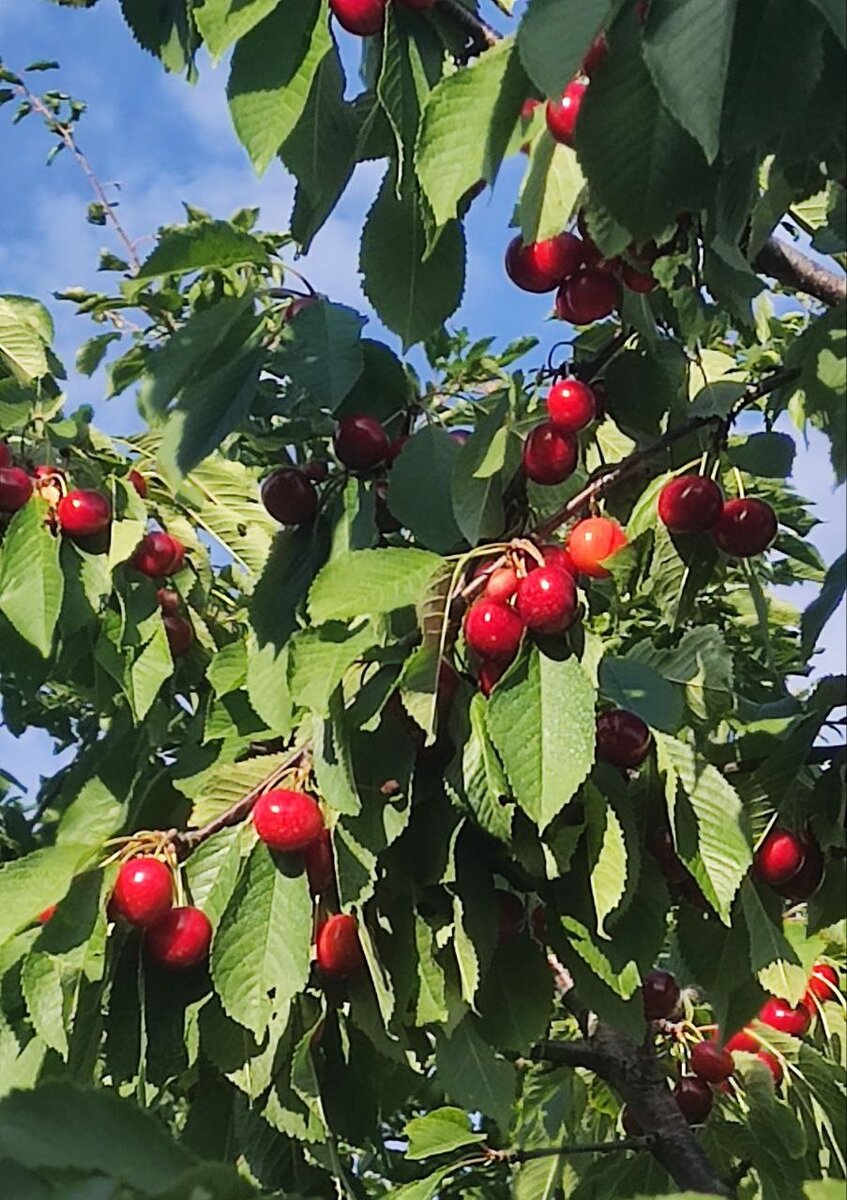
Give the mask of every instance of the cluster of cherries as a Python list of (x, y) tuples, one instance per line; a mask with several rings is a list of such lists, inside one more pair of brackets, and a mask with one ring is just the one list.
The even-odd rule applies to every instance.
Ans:
[[(363, 37), (375, 35), (381, 31), (384, 25), (387, 5), (387, 0), (329, 0), (329, 7), (341, 26), (348, 32), (354, 35)], [(397, 0), (403, 7), (414, 10), (424, 10), (434, 7), (435, 0)]]
[(658, 498), (658, 514), (663, 523), (673, 534), (697, 534), (710, 532), (719, 549), (734, 557), (744, 558), (763, 553), (775, 539), (777, 531), (777, 516), (769, 504), (757, 498), (741, 497), (726, 501), (717, 483), (706, 475), (688, 474), (675, 477), (665, 484)]
[(825, 870), (825, 858), (820, 844), (808, 828), (798, 832), (775, 825), (767, 834), (757, 849), (754, 858), (753, 871), (756, 878), (793, 903), (805, 902), (813, 896), (820, 886)]
[[(163, 531), (151, 531), (144, 535), (130, 559), (131, 566), (140, 573), (156, 581), (174, 575), (182, 568), (185, 558), (185, 547), (179, 539)], [(170, 588), (160, 587), (157, 591), (157, 598), (162, 614), (162, 619), (172, 656), (176, 659), (186, 654), (195, 640), (192, 624), (180, 613), (181, 601), (177, 592)]]
[(55, 518), (62, 532), (73, 539), (86, 538), (100, 535), (110, 526), (111, 510), (108, 499), (101, 493), (87, 489), (75, 489), (62, 494), (57, 485), (65, 480), (62, 472), (52, 467), (44, 465), (37, 466), (31, 475), (21, 467), (14, 465), (10, 449), (6, 443), (0, 442), (0, 513), (12, 514), (24, 507), (36, 490), (55, 501)]

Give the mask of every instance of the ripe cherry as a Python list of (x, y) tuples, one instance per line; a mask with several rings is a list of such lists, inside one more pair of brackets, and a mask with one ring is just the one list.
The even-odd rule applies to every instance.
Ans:
[(824, 1002), (832, 1000), (839, 995), (839, 978), (837, 970), (831, 965), (823, 963), (815, 963), (809, 981), (803, 1003), (811, 1010), (814, 1006), (814, 999)]
[(356, 920), (351, 914), (333, 914), (318, 929), (316, 940), (316, 954), (317, 964), (321, 972), (329, 978), (346, 979), (362, 971), (366, 965), (358, 934), (358, 925)]
[(784, 1071), (781, 1062), (774, 1054), (764, 1051), (758, 1051), (757, 1057), (768, 1069), (772, 1075), (775, 1087), (779, 1087), (784, 1077)]
[(621, 769), (633, 769), (641, 765), (649, 755), (652, 744), (652, 735), (646, 723), (634, 713), (621, 709), (615, 709), (599, 715), (596, 724), (596, 737), (597, 757)]
[(148, 487), (146, 478), (136, 469), (131, 469), (128, 474), (127, 479), (141, 499), (146, 499), (147, 495)]
[(404, 434), (398, 436), (390, 442), (385, 458), (385, 463), (389, 466), (393, 464), (398, 457), (409, 440), (409, 435)]
[(713, 1104), (713, 1096), (710, 1086), (706, 1081), (695, 1076), (688, 1076), (679, 1080), (674, 1089), (674, 1095), (681, 1111), (687, 1122), (691, 1125), (703, 1124), (710, 1114)]
[(263, 483), (261, 491), (261, 499), (268, 513), (281, 524), (298, 526), (308, 521), (315, 515), (318, 505), (318, 494), (313, 483), (302, 470), (294, 468), (281, 468), (272, 473)]
[(386, 0), (329, 0), (329, 6), (339, 23), (347, 32), (362, 37), (376, 34), (382, 29), (385, 17)]
[(763, 840), (755, 853), (753, 867), (754, 874), (761, 881), (773, 887), (785, 884), (799, 873), (805, 863), (806, 851), (801, 839), (795, 832), (779, 827), (773, 827)]
[(33, 487), (32, 482), (28, 474), (20, 468), (9, 466), (1, 466), (0, 471), (0, 512), (7, 513), (15, 513), (26, 504), (32, 494)]
[(802, 1037), (807, 1033), (811, 1023), (811, 1014), (802, 1002), (796, 1006), (791, 1006), (787, 1000), (771, 997), (764, 1005), (758, 1014), (759, 1020), (780, 1032), (797, 1037)]
[(506, 566), (495, 569), (489, 576), (485, 587), (484, 594), (488, 599), (505, 604), (515, 596), (518, 588), (518, 578), (514, 567)]
[(191, 968), (205, 961), (208, 956), (212, 935), (211, 923), (205, 913), (193, 906), (183, 906), (169, 909), (156, 918), (146, 931), (144, 945), (146, 953), (152, 961), (168, 969), (179, 970)]
[(825, 868), (825, 861), (822, 849), (816, 839), (808, 832), (803, 834), (801, 840), (805, 855), (805, 861), (798, 872), (783, 884), (775, 886), (775, 890), (785, 898), (795, 903), (807, 901), (816, 893), (822, 882)]
[(575, 435), (559, 428), (550, 422), (544, 422), (531, 431), (524, 444), (522, 459), (524, 470), (529, 479), (541, 485), (549, 486), (560, 483), (570, 477), (577, 465), (579, 447)]
[(302, 466), (300, 469), (303, 475), (314, 483), (318, 484), (323, 482), (328, 478), (329, 472), (329, 465), (325, 460), (313, 459)]
[(163, 861), (150, 857), (136, 857), (125, 862), (120, 868), (110, 900), (110, 911), (135, 926), (145, 928), (172, 906), (173, 886), (172, 872)]
[(749, 1028), (744, 1028), (733, 1035), (726, 1041), (725, 1048), (729, 1053), (741, 1052), (757, 1054), (760, 1049), (760, 1043), (758, 1038)]
[(479, 689), (484, 697), (488, 698), (509, 664), (492, 660), (482, 661), (479, 668), (478, 677)]
[(769, 504), (756, 498), (737, 498), (726, 502), (713, 530), (714, 539), (721, 550), (733, 557), (745, 558), (761, 554), (770, 546), (777, 534), (777, 520), (775, 512)]
[(703, 1041), (694, 1046), (691, 1053), (690, 1064), (693, 1074), (706, 1081), (715, 1084), (720, 1083), (729, 1078), (734, 1070), (734, 1063), (730, 1052), (713, 1041)]
[(181, 600), (179, 595), (175, 590), (167, 588), (159, 588), (157, 591), (157, 599), (160, 609), (163, 614), (170, 615), (177, 613), (181, 605)]
[(585, 325), (609, 316), (617, 307), (620, 301), (620, 287), (613, 275), (595, 265), (579, 272), (566, 281), (560, 291), (561, 307), (557, 296), (557, 316), (574, 324)]
[(620, 274), (622, 281), (628, 289), (639, 294), (646, 294), (654, 290), (658, 285), (658, 281), (651, 273), (640, 271), (628, 263), (623, 263)]
[(172, 613), (165, 613), (162, 618), (171, 655), (175, 659), (181, 658), (187, 653), (194, 641), (194, 634), (193, 629), (189, 621), (180, 615)]
[(39, 924), (44, 925), (50, 921), (57, 910), (58, 906), (56, 903), (48, 906), (39, 913), (37, 919)]
[(668, 972), (660, 970), (653, 970), (644, 978), (642, 986), (642, 1004), (645, 1018), (650, 1021), (666, 1019), (671, 1015), (679, 1002), (680, 994), (680, 989), (673, 975)]
[(325, 827), (322, 813), (316, 801), (304, 792), (285, 789), (274, 789), (261, 795), (253, 808), (253, 822), (259, 837), (273, 850), (288, 853), (303, 851), (321, 837)]
[(0, 441), (0, 469), (9, 467), (12, 463), (12, 453), (10, 448), (5, 441)]
[(555, 237), (538, 242), (524, 244), (520, 236), (516, 236), (508, 245), (505, 261), (506, 272), (514, 284), (527, 292), (540, 293), (552, 291), (565, 279), (578, 270), (583, 260), (583, 245), (580, 239), (569, 233), (563, 233)]
[(474, 602), (468, 610), (465, 620), (465, 638), (470, 649), (482, 659), (505, 663), (511, 662), (517, 652), (524, 629), (524, 622), (515, 609), (509, 606), (483, 597)]
[(180, 540), (162, 531), (156, 531), (145, 534), (131, 558), (131, 564), (136, 570), (150, 578), (155, 579), (174, 574), (183, 566), (185, 554), (185, 549)]
[(573, 579), (569, 574), (552, 567), (545, 566), (531, 572), (518, 582), (516, 609), (529, 630), (541, 634), (553, 634), (562, 632), (570, 627), (575, 619), (578, 605), (576, 589)]
[(549, 419), (556, 427), (576, 434), (593, 422), (596, 416), (596, 404), (593, 391), (587, 384), (575, 379), (565, 379), (554, 384), (547, 397), (546, 402)]
[(562, 544), (550, 543), (539, 546), (544, 557), (545, 565), (564, 572), (569, 575), (575, 580), (578, 575), (578, 571), (569, 552)]
[(106, 530), (110, 524), (111, 512), (108, 499), (99, 492), (84, 489), (71, 491), (60, 500), (57, 506), (57, 517), (62, 531), (72, 538), (93, 536)]
[(573, 562), (579, 572), (593, 578), (603, 579), (609, 577), (609, 570), (602, 564), (628, 544), (626, 536), (620, 525), (612, 519), (601, 517), (592, 517), (579, 522), (570, 533), (567, 548)]
[(374, 417), (363, 413), (344, 418), (338, 425), (334, 439), (334, 446), (337, 457), (342, 464), (354, 471), (367, 471), (372, 470), (382, 463), (386, 457), (389, 447), (389, 440), (383, 425)]
[(497, 941), (500, 946), (515, 939), (524, 928), (526, 917), (524, 906), (519, 897), (510, 891), (502, 890), (497, 890), (495, 894), (497, 903), (498, 917)]
[(601, 31), (593, 40), (583, 59), (581, 70), (589, 79), (593, 77), (608, 55), (608, 43), (605, 32)]
[(552, 100), (548, 101), (546, 107), (546, 120), (548, 129), (554, 140), (567, 146), (573, 146), (576, 124), (587, 86), (585, 82), (573, 79), (566, 87), (560, 100), (556, 101)]
[(657, 506), (660, 519), (671, 532), (681, 534), (691, 534), (704, 532), (714, 526), (721, 514), (723, 507), (723, 497), (719, 487), (714, 481), (703, 475), (684, 475), (668, 480), (659, 494)]
[(334, 862), (330, 832), (326, 829), (322, 829), (318, 837), (305, 847), (302, 853), (310, 890), (313, 897), (321, 895), (327, 892), (332, 888), (334, 881)]

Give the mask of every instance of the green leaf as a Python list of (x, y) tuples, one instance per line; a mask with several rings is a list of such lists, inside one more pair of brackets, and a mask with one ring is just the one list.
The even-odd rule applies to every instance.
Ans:
[(544, 94), (550, 97), (558, 97), (576, 73), (593, 39), (606, 24), (615, 6), (608, 0), (570, 0), (566, 7), (557, 0), (531, 0), (522, 19), (518, 34), (518, 47), (523, 65), (534, 84)]
[(194, 9), (193, 16), (213, 59), (218, 60), (226, 48), (247, 33), (276, 7), (278, 0), (202, 0), (202, 4)]
[(26, 297), (8, 294), (0, 296), (0, 361), (19, 382), (27, 384), (48, 374), (47, 348), (52, 340), (53, 332), (52, 320), (44, 306), (39, 302)]
[(121, 340), (121, 334), (116, 332), (97, 335), (89, 340), (78, 350), (76, 357), (76, 368), (80, 373), (89, 377), (93, 375), (102, 362), (108, 350), (110, 344)]
[(90, 851), (88, 846), (64, 843), (33, 851), (24, 857), (0, 865), (0, 945), (27, 925), (35, 922), (39, 914), (49, 906), (58, 903), (66, 894), (73, 878)]
[(486, 1139), (485, 1135), (470, 1131), (467, 1113), (461, 1109), (442, 1106), (422, 1116), (413, 1118), (405, 1125), (404, 1132), (409, 1142), (405, 1157), (412, 1160), (420, 1160), (440, 1154), (452, 1152), (464, 1146), (475, 1144)]
[[(447, 431), (436, 426), (428, 425), (413, 434), (392, 468), (387, 497), (388, 508), (403, 526), (411, 530), (417, 541), (429, 549), (445, 554), (455, 551), (462, 541), (461, 531), (454, 520), (451, 487), (461, 449)], [(423, 494), (428, 496), (426, 505), (420, 502)]]
[(43, 658), (49, 658), (62, 605), (64, 582), (60, 561), (60, 540), (47, 526), (48, 503), (35, 495), (13, 517), (5, 534), (0, 561), (0, 610), (22, 639), (34, 647)]
[(801, 624), (801, 651), (804, 658), (808, 659), (812, 653), (824, 628), (843, 600), (847, 586), (847, 555), (842, 554), (827, 571), (823, 586), (819, 594), (803, 613)]
[(672, 733), (678, 729), (682, 721), (684, 706), (681, 691), (652, 667), (630, 658), (604, 657), (600, 664), (599, 685), (601, 693), (617, 706), (635, 712), (649, 725), (665, 732)]
[(500, 537), (504, 531), (503, 488), (518, 465), (520, 451), (517, 439), (510, 435), (505, 422), (509, 401), (504, 397), (487, 413), (478, 419), (474, 431), (455, 459), (451, 488), (454, 516), (462, 534), (472, 547), (482, 540)]
[(125, 679), (126, 693), (136, 720), (140, 722), (146, 717), (156, 698), (163, 684), (173, 674), (174, 666), (163, 622), (158, 621), (153, 636), (127, 666)]
[(790, 402), (791, 414), (802, 431), (807, 421), (828, 435), (831, 445), (831, 458), (837, 481), (843, 482), (847, 473), (844, 465), (847, 460), (847, 418), (845, 360), (847, 356), (847, 332), (844, 327), (845, 307), (843, 303), (813, 320), (800, 337), (790, 346), (786, 361), (788, 365), (801, 367), (801, 376), (795, 393)]
[[(238, 137), (247, 150), (255, 170), (262, 175), (296, 126), (305, 108), (313, 80), (322, 61), (332, 48), (325, 0), (301, 0), (295, 6), (278, 4), (257, 26), (240, 39), (233, 53), (227, 91), (232, 118)], [(274, 53), (267, 52), (272, 45)]]
[(295, 385), (307, 393), (314, 404), (334, 410), (348, 394), (362, 373), (364, 363), (361, 334), (365, 319), (349, 307), (320, 300), (298, 313), (296, 320), (287, 323), (277, 360), (282, 373), (287, 374)]
[(469, 709), (470, 727), (458, 729), (454, 726), (450, 732), (459, 748), (445, 775), (445, 786), (456, 804), (467, 806), (480, 826), (488, 833), (506, 842), (510, 841), (514, 805), (507, 802), (510, 790), (502, 765), (491, 742), (486, 724), (487, 701), (479, 692), (471, 698)]
[(152, 279), (166, 275), (179, 275), (207, 270), (221, 269), (242, 264), (264, 265), (269, 254), (259, 239), (227, 222), (220, 220), (210, 220), (163, 229), (159, 234), (157, 246), (141, 266), (133, 279), (133, 291), (137, 291), (135, 281)]
[(424, 1178), (393, 1189), (392, 1200), (434, 1200), (445, 1178), (456, 1171), (456, 1167), (453, 1163), (439, 1168)]
[(480, 179), (493, 182), (520, 113), (521, 106), (530, 89), (513, 40), (506, 37), (483, 53), (473, 64), (446, 77), (433, 89), (426, 106), (419, 136), (416, 157), (418, 177), (430, 203), (437, 226), (442, 226), (459, 215), (460, 200)]
[(516, 1082), (515, 1067), (496, 1056), (494, 1050), (481, 1038), (472, 1016), (466, 1016), (449, 1037), (439, 1036), (436, 1048), (436, 1080), (447, 1096), (468, 1110), (481, 1112), (495, 1121), (505, 1132), (509, 1127)]
[(439, 556), (417, 549), (386, 548), (347, 553), (329, 562), (318, 575), (309, 593), (309, 609), (313, 621), (319, 624), (328, 620), (343, 620), (364, 615), (375, 615), (414, 605), (420, 602), (435, 573), (444, 565)]
[(497, 948), (484, 978), (478, 999), (480, 1030), (487, 1041), (500, 1051), (529, 1055), (534, 1044), (545, 1035), (551, 1018), (554, 992), (553, 976), (544, 953), (530, 938), (523, 935)]
[(162, 0), (155, 6), (151, 6), (147, 0), (120, 0), (121, 10), (134, 36), (142, 48), (157, 56), (168, 71), (181, 72), (189, 68), (195, 40), (185, 0)]
[(556, 661), (533, 649), (494, 691), (488, 703), (488, 729), (502, 760), (517, 802), (542, 830), (565, 808), (589, 773), (594, 760), (595, 692), (581, 665), (573, 658)]
[(774, 995), (785, 998), (791, 1004), (798, 1004), (805, 993), (808, 982), (809, 971), (800, 961), (790, 942), (785, 937), (781, 928), (781, 912), (777, 910), (772, 917), (767, 911), (760, 895), (751, 880), (745, 880), (741, 888), (741, 903), (749, 934), (751, 968), (764, 989)]
[(433, 1023), (443, 1024), (447, 1021), (449, 1014), (446, 992), (446, 979), (444, 971), (437, 959), (437, 949), (435, 932), (429, 923), (416, 913), (415, 918), (415, 946), (418, 960), (417, 973), (417, 991), (415, 1007), (415, 1024), (420, 1027)]
[(662, 100), (676, 120), (700, 143), (710, 163), (718, 154), (721, 119), (737, 0), (656, 0), (650, 6), (644, 32), (644, 57)]
[(376, 644), (378, 634), (370, 622), (362, 622), (352, 629), (338, 622), (329, 623), (299, 631), (292, 639), (289, 678), (292, 695), (296, 703), (303, 705), (324, 718), (329, 715), (330, 698), (350, 667), (369, 649)]
[(567, 226), (582, 193), (585, 181), (575, 153), (572, 149), (554, 141), (546, 130), (533, 144), (529, 165), (521, 189), (518, 213), (522, 237), (525, 244), (555, 237)]
[(791, 474), (796, 450), (794, 441), (789, 435), (767, 431), (731, 441), (728, 451), (728, 459), (741, 470), (762, 477), (784, 479)]
[(200, 529), (222, 547), (240, 570), (250, 577), (258, 576), (267, 561), (274, 534), (278, 532), (278, 526), (260, 502), (257, 471), (238, 462), (213, 454), (195, 467), (178, 492), (179, 502), (189, 510)]
[(405, 349), (422, 340), (437, 329), (458, 307), (464, 291), (466, 254), (464, 231), (459, 223), (451, 220), (444, 226), (431, 253), (427, 254), (427, 236), (419, 198), (410, 184), (406, 185), (398, 200), (393, 168), (387, 172), (376, 200), (367, 217), (362, 237), (360, 261), (364, 292), (385, 325), (400, 337)]
[(844, 6), (840, 4), (838, 0), (809, 0), (823, 15), (843, 45), (847, 45), (847, 14), (845, 14)]
[(628, 868), (628, 857), (623, 828), (614, 810), (597, 789), (590, 785), (586, 787), (587, 841), (587, 851), (591, 889), (597, 920), (597, 931), (600, 936), (608, 938), (609, 934), (604, 928), (606, 920), (619, 906), (626, 892)]
[(386, 10), (382, 39), (382, 64), (376, 87), (377, 97), (394, 136), (399, 182), (403, 180), (411, 165), (405, 160), (413, 153), (422, 111), (434, 84), (441, 75), (443, 46), (432, 27), (422, 22), (401, 5), (389, 5)]
[(240, 868), (244, 826), (233, 826), (221, 830), (214, 834), (194, 850), (186, 860), (184, 868), (189, 894), (194, 905), (202, 909), (214, 925), (218, 924), (235, 888)]
[(261, 1038), (273, 1013), (283, 1011), (297, 993), (304, 989), (308, 980), (312, 929), (312, 913), (307, 880), (301, 861), (272, 857), (264, 843), (256, 843), (243, 875), (217, 929), (212, 949), (211, 968), (215, 988), (228, 1014)]

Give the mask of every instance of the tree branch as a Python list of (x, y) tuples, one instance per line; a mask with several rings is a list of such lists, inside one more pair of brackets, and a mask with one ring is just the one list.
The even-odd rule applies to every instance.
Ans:
[(649, 1135), (590, 1143), (574, 1143), (548, 1147), (535, 1147), (524, 1149), (519, 1148), (501, 1151), (492, 1151), (492, 1158), (497, 1161), (519, 1164), (548, 1157), (566, 1156), (583, 1153), (611, 1153), (632, 1150), (650, 1149), (655, 1143), (655, 1135)]
[(436, 0), (436, 10), (461, 29), (469, 39), (469, 51), (478, 54), (495, 45), (500, 41), (501, 35), (488, 25), (477, 17), (458, 0)]
[(847, 278), (826, 268), (788, 242), (771, 236), (756, 257), (753, 264), (757, 271), (777, 280), (781, 284), (813, 297), (831, 307), (847, 300)]

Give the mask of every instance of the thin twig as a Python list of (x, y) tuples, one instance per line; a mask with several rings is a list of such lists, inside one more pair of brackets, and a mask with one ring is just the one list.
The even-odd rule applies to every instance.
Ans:
[(656, 1134), (648, 1134), (641, 1136), (616, 1140), (607, 1140), (598, 1142), (565, 1144), (553, 1147), (538, 1147), (491, 1152), (493, 1160), (511, 1163), (523, 1163), (548, 1157), (573, 1155), (584, 1153), (612, 1153), (632, 1150), (637, 1151), (649, 1149), (656, 1143)]

